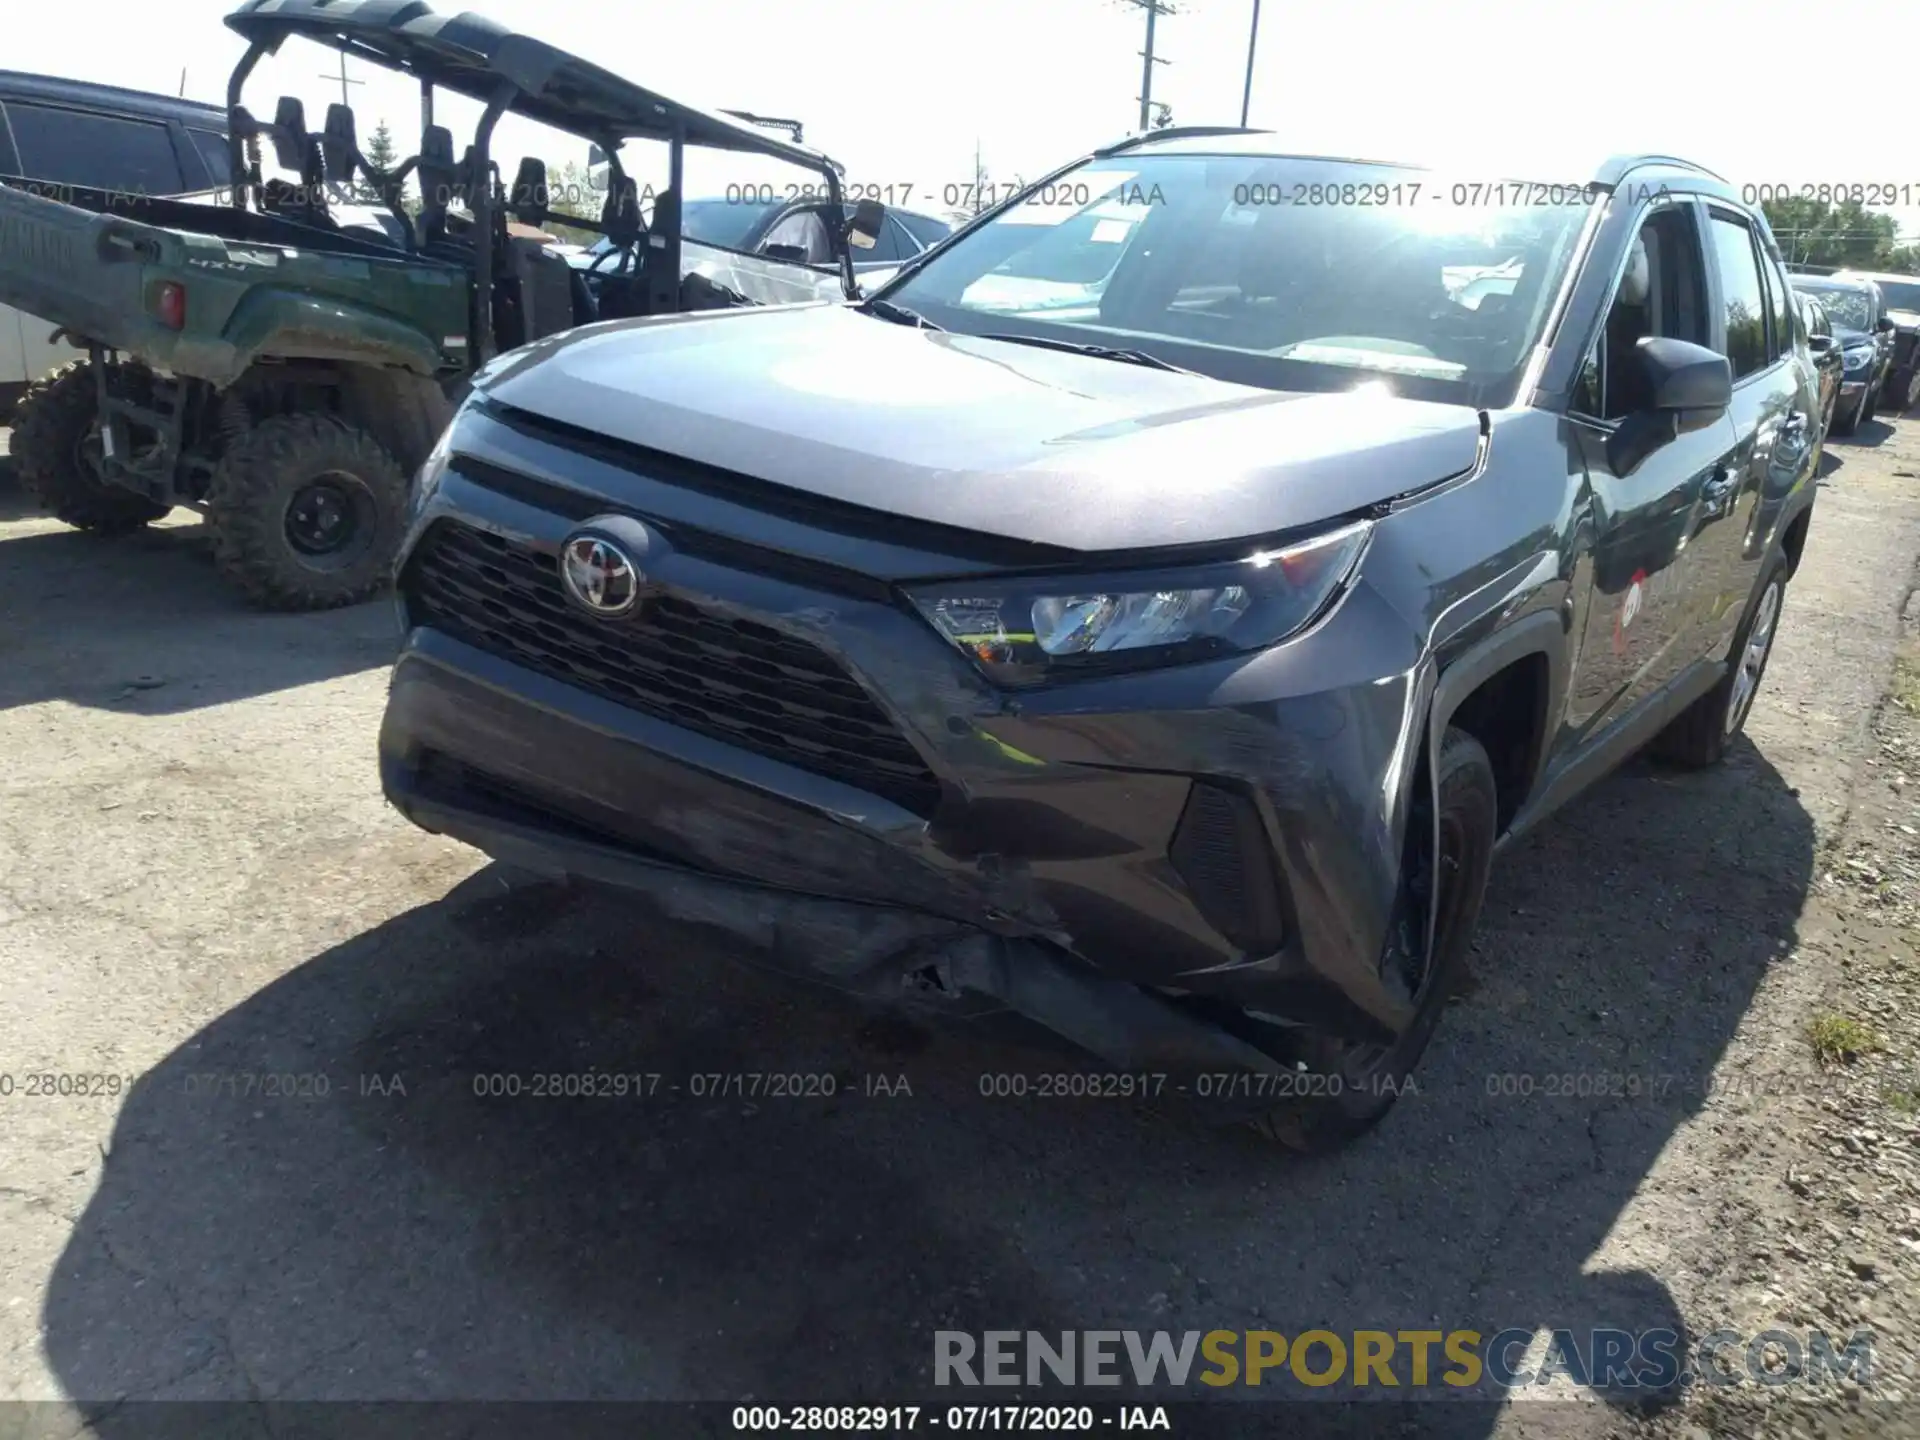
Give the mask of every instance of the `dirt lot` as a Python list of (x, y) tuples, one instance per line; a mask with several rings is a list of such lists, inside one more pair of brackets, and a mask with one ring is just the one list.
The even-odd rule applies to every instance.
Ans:
[[(1888, 690), (1920, 545), (1920, 419), (1839, 441), (1747, 743), (1716, 773), (1686, 776), (1637, 765), (1593, 792), (1498, 867), (1478, 945), (1476, 990), (1454, 1008), (1409, 1097), (1374, 1139), (1329, 1162), (1292, 1161), (1238, 1131), (1199, 1132), (1117, 1101), (983, 1100), (980, 1076), (1055, 1064), (995, 1034), (918, 1032), (736, 964), (723, 945), (618, 900), (522, 883), (456, 845), (415, 832), (382, 805), (372, 756), (395, 627), (386, 603), (315, 618), (249, 615), (217, 581), (190, 517), (105, 545), (34, 518), (0, 481), (0, 1072), (21, 1079), (0, 1110), (0, 1399), (78, 1399), (111, 1435), (139, 1398), (893, 1398), (928, 1394), (934, 1329), (1083, 1329), (1730, 1328), (1877, 1326), (1882, 1389), (1911, 1393), (1920, 1130), (1897, 1096), (1912, 1057), (1897, 1044), (1920, 851), (1904, 796), (1920, 742)], [(1734, 1435), (1769, 1426), (1748, 1386), (1648, 1417), (1616, 1404), (1418, 1407), (1405, 1434)], [(593, 1069), (627, 1072), (838, 1072), (835, 1100), (507, 1100), (476, 1097), (475, 1076)], [(1830, 1393), (1791, 1425), (1920, 1434), (1920, 1413)], [(1502, 1077), (1624, 1074), (1667, 1078), (1628, 1098), (1517, 1096)], [(1877, 1028), (1880, 1044), (1818, 1069), (1808, 1023), (1821, 1015)], [(25, 1094), (32, 1073), (120, 1078), (94, 1096)], [(236, 1094), (250, 1076), (281, 1076), (296, 1095)], [(912, 1095), (863, 1093), (868, 1075), (906, 1076)]]

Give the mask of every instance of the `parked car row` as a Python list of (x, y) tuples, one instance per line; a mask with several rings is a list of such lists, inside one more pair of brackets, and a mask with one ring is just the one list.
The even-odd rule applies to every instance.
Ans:
[(1905, 409), (1904, 400), (1889, 393), (1894, 372), (1894, 320), (1888, 315), (1879, 286), (1870, 281), (1839, 276), (1819, 277), (1796, 275), (1791, 279), (1796, 293), (1816, 303), (1827, 327), (1827, 345), (1810, 344), (1815, 351), (1837, 351), (1841, 375), (1833, 409), (1826, 419), (1836, 433), (1849, 436), (1885, 402), (1893, 409)]

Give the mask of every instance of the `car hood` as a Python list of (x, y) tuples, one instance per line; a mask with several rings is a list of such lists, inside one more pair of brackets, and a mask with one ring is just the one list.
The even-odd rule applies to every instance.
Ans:
[(1338, 393), (1277, 392), (1090, 357), (894, 324), (839, 305), (809, 305), (592, 325), (511, 353), (477, 385), (494, 402), (804, 492), (912, 519), (1082, 551), (1115, 551), (1238, 539), (1312, 525), (1463, 472), (1474, 464), (1482, 436), (1482, 415), (1469, 407), (1401, 399), (1374, 383)]

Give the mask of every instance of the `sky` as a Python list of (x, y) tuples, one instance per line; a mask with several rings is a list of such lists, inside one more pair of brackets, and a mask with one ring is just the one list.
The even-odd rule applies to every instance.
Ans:
[[(1746, 185), (1877, 184), (1903, 188), (1910, 203), (1895, 209), (1903, 236), (1920, 236), (1920, 94), (1907, 78), (1920, 54), (1920, 4), (1913, 0), (1851, 0), (1842, 31), (1815, 27), (1806, 5), (1766, 0), (1344, 0), (1311, 7), (1265, 0), (1255, 58), (1249, 123), (1276, 131), (1295, 152), (1445, 162), (1453, 173), (1491, 179), (1530, 163), (1538, 178), (1580, 180), (1593, 157), (1630, 150), (1681, 154)], [(995, 186), (1033, 177), (1138, 126), (1145, 12), (1122, 0), (477, 0), (470, 6), (682, 101), (801, 119), (809, 142), (844, 164), (849, 179), (936, 214), (954, 206), (973, 177), (976, 146)], [(18, 0), (7, 23), (6, 67), (177, 93), (218, 103), (242, 43), (220, 23), (233, 0), (92, 0), (77, 9)], [(1178, 11), (1158, 18), (1153, 93), (1181, 123), (1239, 123), (1253, 0), (1172, 0)], [(264, 119), (281, 93), (300, 95), (315, 128), (339, 93), (337, 53), (293, 40), (254, 73), (245, 100)], [(350, 94), (364, 139), (385, 117), (406, 155), (416, 148), (419, 103), (411, 83), (352, 60)], [(686, 194), (719, 193), (730, 183), (804, 182), (798, 171), (709, 154), (690, 157)], [(582, 143), (509, 118), (494, 147), (507, 175), (520, 154), (585, 160)], [(464, 147), (479, 108), (445, 104), (437, 117)], [(664, 183), (664, 161), (651, 154), (627, 163), (640, 180)]]

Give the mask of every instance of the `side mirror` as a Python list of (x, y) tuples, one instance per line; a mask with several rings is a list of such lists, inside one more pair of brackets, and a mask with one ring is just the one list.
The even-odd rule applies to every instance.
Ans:
[(768, 258), (806, 264), (808, 252), (805, 246), (781, 244), (769, 244), (762, 248), (761, 253)]
[(1892, 333), (1896, 327), (1890, 316), (1882, 316), (1876, 323), (1874, 329), (1879, 333)]
[(1810, 351), (1815, 354), (1827, 354), (1835, 347), (1833, 337), (1829, 335), (1810, 335), (1807, 342)]
[(1732, 377), (1728, 358), (1705, 347), (1666, 337), (1644, 337), (1637, 342), (1635, 357), (1652, 398), (1647, 408), (1626, 417), (1607, 440), (1607, 460), (1616, 475), (1629, 475), (1648, 458), (1679, 435), (1706, 427), (1724, 414), (1731, 401)]
[(848, 221), (848, 238), (851, 246), (865, 250), (873, 249), (877, 244), (885, 222), (885, 209), (881, 203), (870, 199), (856, 202)]

